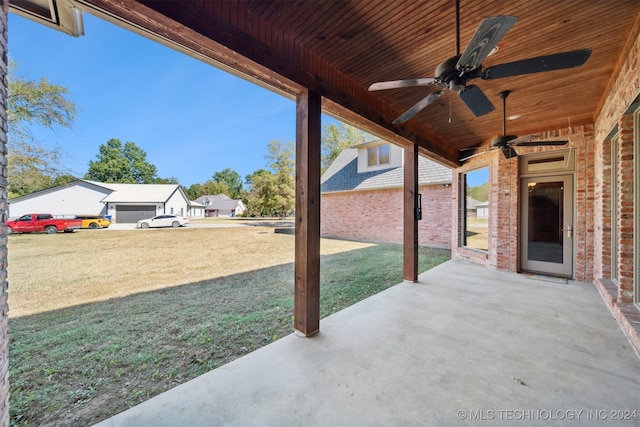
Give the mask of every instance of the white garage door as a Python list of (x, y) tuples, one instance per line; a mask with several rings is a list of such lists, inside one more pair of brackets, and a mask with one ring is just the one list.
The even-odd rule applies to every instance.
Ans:
[(150, 218), (156, 215), (156, 209), (155, 205), (150, 206), (146, 205), (116, 205), (116, 223), (134, 223), (141, 219)]

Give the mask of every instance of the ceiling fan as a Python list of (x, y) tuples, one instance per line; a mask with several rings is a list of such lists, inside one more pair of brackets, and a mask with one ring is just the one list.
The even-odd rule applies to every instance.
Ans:
[[(503, 107), (503, 124), (502, 135), (495, 138), (491, 141), (491, 148), (481, 151), (460, 159), (461, 162), (482, 154), (490, 150), (497, 149), (501, 149), (506, 158), (510, 159), (517, 156), (513, 146), (561, 146), (565, 145), (570, 141), (564, 140), (545, 141), (535, 140), (535, 135), (530, 135), (519, 137), (515, 135), (506, 135), (506, 99), (511, 92), (507, 90), (499, 93), (500, 98), (502, 99)], [(460, 150), (477, 150), (477, 147), (474, 147)]]
[(460, 54), (460, 22), (459, 0), (455, 0), (456, 12), (456, 55), (442, 62), (435, 70), (435, 77), (404, 80), (385, 81), (374, 83), (369, 87), (369, 91), (374, 91), (419, 86), (436, 85), (441, 88), (425, 97), (392, 122), (398, 124), (404, 123), (441, 96), (446, 88), (455, 92), (477, 118), (496, 109), (480, 88), (475, 85), (467, 85), (467, 81), (476, 78), (486, 80), (578, 67), (584, 64), (592, 53), (590, 48), (548, 55), (497, 65), (482, 69), (482, 63), (495, 49), (498, 43), (518, 20), (517, 16), (494, 16), (483, 19), (464, 52)]

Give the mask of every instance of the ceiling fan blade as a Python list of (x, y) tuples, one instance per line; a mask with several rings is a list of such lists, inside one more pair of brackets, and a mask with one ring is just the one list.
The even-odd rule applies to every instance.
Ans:
[(444, 90), (438, 90), (440, 91), (433, 92), (421, 100), (399, 117), (393, 121), (393, 124), (400, 124), (405, 122), (441, 96)]
[(519, 18), (515, 16), (496, 16), (483, 19), (468, 45), (455, 66), (460, 71), (466, 71), (478, 68), (498, 43), (516, 22)]
[(524, 141), (520, 142), (510, 143), (511, 146), (561, 146), (566, 145), (569, 141), (564, 140), (562, 141)]
[(539, 136), (534, 134), (530, 134), (510, 139), (508, 142), (509, 145), (514, 146), (546, 146), (565, 145), (570, 141), (564, 140), (538, 140)]
[(508, 147), (502, 147), (501, 149), (505, 157), (505, 158), (510, 159), (518, 156), (517, 155), (516, 151), (510, 146), (506, 146)]
[(436, 80), (433, 78), (423, 78), (419, 79), (413, 79), (401, 80), (378, 82), (374, 83), (367, 89), (370, 91), (374, 91), (392, 89), (409, 87), (424, 86), (433, 84)]
[(481, 155), (485, 153), (486, 152), (480, 152), (470, 155), (466, 156), (459, 159), (459, 162), (465, 162), (465, 161), (470, 159)]
[(591, 48), (543, 56), (512, 62), (498, 65), (486, 68), (482, 73), (482, 79), (486, 80), (513, 76), (578, 67), (584, 64), (590, 56)]
[(463, 162), (467, 160), (484, 154), (490, 151), (492, 151), (492, 149), (485, 149), (485, 150), (477, 152), (474, 153), (467, 156), (463, 157), (458, 160), (461, 162)]
[(490, 101), (478, 86), (474, 85), (467, 85), (458, 95), (476, 117), (482, 116), (496, 109)]

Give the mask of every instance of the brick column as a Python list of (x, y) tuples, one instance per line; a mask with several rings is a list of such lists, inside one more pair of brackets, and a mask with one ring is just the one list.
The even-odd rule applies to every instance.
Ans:
[(0, 426), (9, 426), (9, 391), (8, 368), (9, 361), (8, 348), (8, 316), (7, 291), (8, 287), (7, 276), (7, 244), (6, 223), (8, 210), (7, 199), (7, 114), (6, 110), (8, 63), (7, 33), (8, 11), (8, 0), (0, 0), (2, 9), (0, 13), (0, 44), (1, 48), (0, 73), (0, 119)]
[(618, 255), (618, 302), (625, 303), (633, 303), (634, 259), (634, 243), (633, 238), (634, 230), (634, 153), (633, 114), (627, 114), (622, 117), (619, 122), (618, 169)]

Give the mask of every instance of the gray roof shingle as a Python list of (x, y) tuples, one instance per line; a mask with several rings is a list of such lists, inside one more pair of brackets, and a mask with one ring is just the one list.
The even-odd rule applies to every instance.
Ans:
[[(398, 167), (361, 173), (357, 173), (358, 148), (353, 147), (343, 150), (325, 172), (321, 179), (321, 193), (389, 188), (403, 187), (403, 167)], [(420, 155), (418, 161), (418, 180), (420, 185), (450, 184), (452, 180), (452, 170)]]

